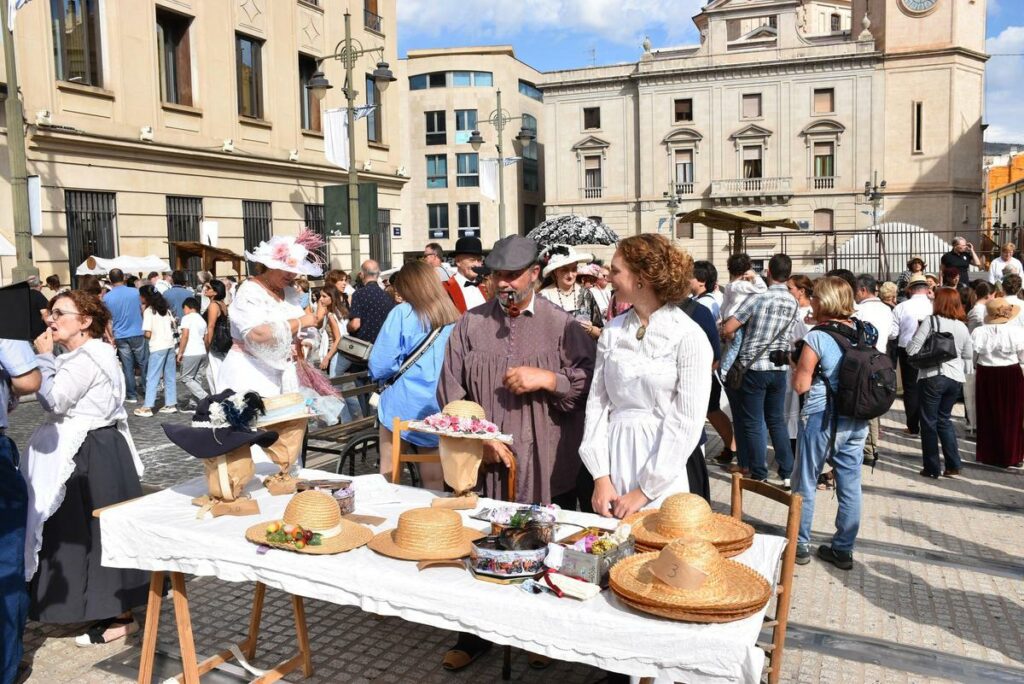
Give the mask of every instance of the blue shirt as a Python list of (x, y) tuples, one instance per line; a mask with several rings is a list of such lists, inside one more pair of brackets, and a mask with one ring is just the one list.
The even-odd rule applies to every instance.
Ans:
[(10, 382), (11, 378), (21, 376), (39, 367), (31, 344), (27, 342), (2, 339), (0, 343), (0, 428), (8, 428), (8, 420), (9, 404), (11, 397)]
[(176, 320), (180, 322), (184, 314), (182, 306), (184, 301), (190, 297), (195, 297), (194, 293), (190, 289), (176, 285), (163, 294), (164, 298), (167, 302)]
[(112, 288), (103, 298), (103, 302), (112, 315), (113, 323), (113, 332), (115, 339), (121, 339), (142, 336), (142, 311), (139, 293), (136, 288), (123, 285), (119, 285)]
[(396, 305), (394, 299), (374, 282), (370, 282), (357, 290), (353, 295), (349, 319), (360, 319), (360, 327), (352, 336), (368, 342), (374, 343), (389, 313)]
[[(415, 364), (404, 373), (399, 380), (381, 394), (378, 406), (378, 416), (381, 426), (390, 429), (394, 418), (405, 420), (421, 419), (440, 411), (436, 396), (437, 384), (440, 376), (447, 343), (455, 324), (450, 324), (445, 327)], [(373, 346), (368, 362), (370, 375), (376, 382), (382, 382), (393, 376), (429, 333), (410, 304), (404, 302), (394, 307), (388, 315)], [(438, 436), (415, 432), (404, 432), (402, 438), (417, 446), (433, 448), (438, 446)]]

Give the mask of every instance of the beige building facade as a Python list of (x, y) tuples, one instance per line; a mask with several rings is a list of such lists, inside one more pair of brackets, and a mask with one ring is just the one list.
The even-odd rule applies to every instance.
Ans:
[[(544, 193), (544, 139), (540, 121), (545, 110), (536, 84), (542, 75), (517, 59), (511, 45), (438, 49), (412, 50), (400, 61), (399, 80), (395, 85), (401, 90), (405, 169), (409, 179), (402, 196), (403, 234), (392, 246), (410, 257), (421, 253), (424, 245), (433, 241), (450, 251), (460, 236), (478, 236), (487, 249), (499, 238), (499, 200), (484, 193), (487, 181), (480, 172), (483, 162), (497, 159), (497, 129), (487, 122), (497, 110), (497, 94), (500, 89), (503, 112), (510, 118), (504, 126), (502, 157), (511, 161), (503, 169), (506, 234), (526, 233), (543, 219)], [(524, 127), (535, 134), (536, 139), (524, 146), (515, 140)], [(485, 142), (475, 151), (469, 141), (473, 130), (479, 130)]]
[[(713, 0), (693, 19), (701, 35), (699, 46), (654, 51), (648, 44), (636, 63), (546, 73), (540, 84), (546, 106), (541, 135), (549, 142), (546, 157), (546, 211), (549, 216), (572, 213), (598, 217), (623, 235), (659, 231), (670, 234), (700, 258), (711, 258), (722, 266), (729, 249), (729, 234), (678, 222), (675, 218), (697, 207), (734, 209), (797, 221), (807, 233), (773, 232), (747, 236), (745, 247), (755, 258), (784, 249), (796, 258), (803, 270), (824, 270), (826, 251), (874, 221), (907, 222), (941, 235), (976, 235), (980, 225), (985, 2), (942, 0)], [(878, 207), (865, 198), (865, 183), (886, 181)], [(668, 197), (676, 197), (677, 209), (668, 209)], [(835, 231), (828, 240), (814, 232)]]
[[(71, 272), (86, 256), (147, 255), (170, 256), (168, 241), (216, 233), (218, 246), (241, 252), (273, 234), (296, 234), (304, 224), (323, 231), (325, 187), (347, 183), (348, 173), (326, 161), (322, 111), (345, 106), (343, 64), (328, 58), (322, 67), (333, 86), (321, 104), (301, 86), (344, 37), (344, 11), (351, 11), (353, 35), (365, 49), (383, 47), (383, 60), (396, 64), (396, 0), (34, 0), (18, 11), (15, 44), (27, 130), (28, 174), (38, 177), (41, 222), (33, 243), (33, 259), (43, 276), (56, 273), (67, 283)], [(407, 179), (401, 176), (398, 89), (369, 89), (377, 55), (360, 57), (355, 69), (357, 103), (381, 105), (356, 125), (356, 163), (361, 183), (377, 184), (377, 222), (374, 252), (387, 253), (392, 226), (402, 224), (400, 192)], [(13, 243), (10, 191), (0, 188), (0, 234)], [(331, 240), (334, 266), (349, 267), (349, 237)], [(15, 259), (5, 256), (3, 274), (7, 278)], [(371, 252), (371, 237), (363, 237), (362, 255)], [(6, 187), (10, 169), (2, 169)]]

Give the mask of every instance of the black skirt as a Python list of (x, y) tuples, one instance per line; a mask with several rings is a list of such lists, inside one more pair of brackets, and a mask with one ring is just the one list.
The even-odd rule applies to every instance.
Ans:
[(114, 426), (91, 430), (74, 458), (75, 470), (66, 483), (66, 496), (56, 512), (45, 522), (37, 572), (29, 584), (30, 619), (46, 623), (73, 623), (99, 620), (113, 617), (147, 602), (148, 573), (142, 570), (110, 568), (101, 565), (100, 520), (93, 516), (93, 510), (142, 496), (141, 486), (128, 444)]
[(699, 495), (710, 503), (711, 501), (709, 475), (701, 445), (698, 445), (687, 461), (686, 467), (689, 489), (690, 493)]

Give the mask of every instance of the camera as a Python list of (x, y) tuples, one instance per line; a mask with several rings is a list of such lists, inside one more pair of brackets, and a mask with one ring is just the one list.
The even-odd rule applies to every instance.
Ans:
[(803, 339), (796, 342), (791, 350), (771, 350), (768, 354), (768, 358), (771, 363), (776, 366), (781, 367), (787, 366), (791, 363), (795, 364), (798, 362), (804, 343)]

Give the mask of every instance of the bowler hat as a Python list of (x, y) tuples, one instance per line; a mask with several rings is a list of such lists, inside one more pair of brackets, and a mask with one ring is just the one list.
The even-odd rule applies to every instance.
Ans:
[(485, 265), (493, 271), (516, 271), (534, 265), (538, 259), (538, 246), (535, 241), (518, 235), (511, 235), (497, 241), (485, 260)]
[(458, 239), (452, 254), (457, 255), (462, 254), (467, 255), (483, 256), (483, 251), (482, 244), (478, 237), (466, 236)]
[(252, 392), (241, 394), (229, 389), (216, 394), (208, 396), (199, 402), (190, 426), (165, 423), (162, 427), (168, 439), (194, 457), (205, 459), (224, 455), (240, 447), (256, 444), (265, 448), (274, 444), (278, 438), (278, 432), (253, 429), (257, 417), (265, 411), (262, 398), (259, 394)]

